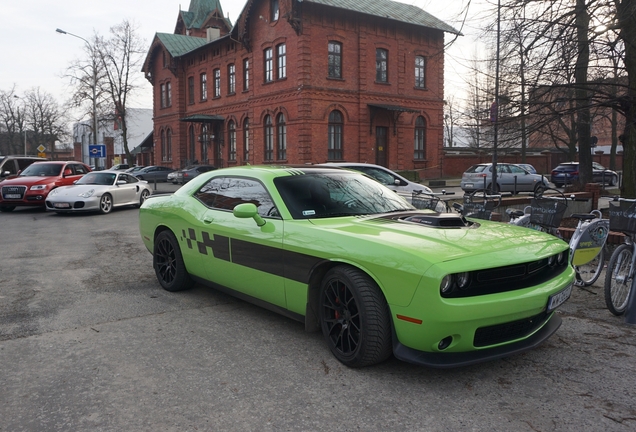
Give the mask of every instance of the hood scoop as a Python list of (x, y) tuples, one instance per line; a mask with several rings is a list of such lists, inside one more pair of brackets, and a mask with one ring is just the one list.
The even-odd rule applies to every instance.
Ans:
[(423, 225), (438, 228), (463, 228), (473, 225), (469, 222), (466, 219), (459, 215), (451, 213), (436, 213), (424, 214), (421, 213), (400, 218), (401, 221)]

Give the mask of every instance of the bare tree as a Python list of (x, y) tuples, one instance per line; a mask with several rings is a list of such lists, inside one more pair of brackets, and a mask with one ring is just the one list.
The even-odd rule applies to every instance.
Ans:
[(128, 163), (132, 165), (134, 161), (128, 143), (128, 121), (127, 111), (129, 97), (140, 88), (139, 84), (141, 65), (146, 48), (144, 41), (137, 34), (137, 27), (127, 19), (110, 29), (110, 35), (109, 39), (98, 38), (96, 46), (105, 75), (103, 91), (109, 97), (114, 109), (113, 114), (114, 120), (118, 122), (121, 126), (124, 149)]
[(21, 136), (22, 138), (25, 129), (24, 116), (24, 110), (21, 110), (18, 97), (15, 93), (15, 86), (11, 90), (5, 91), (0, 91), (0, 154), (21, 154), (23, 150)]

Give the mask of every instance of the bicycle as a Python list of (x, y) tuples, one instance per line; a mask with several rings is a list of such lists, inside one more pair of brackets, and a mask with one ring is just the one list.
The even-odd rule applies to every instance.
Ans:
[[(593, 210), (589, 213), (575, 213), (570, 216), (579, 220), (569, 243), (570, 249), (570, 262), (576, 273), (575, 285), (580, 286), (589, 286), (598, 280), (603, 269), (605, 258), (604, 246), (609, 235), (609, 220), (603, 219), (600, 210)], [(506, 211), (510, 219), (511, 224), (547, 232), (557, 237), (562, 238), (558, 229), (567, 206), (567, 199), (562, 192), (556, 189), (548, 188), (540, 194), (536, 194), (531, 200), (531, 204), (522, 211), (510, 209)], [(556, 196), (544, 196), (545, 191), (556, 191)]]
[(418, 209), (429, 209), (441, 213), (445, 213), (452, 212), (446, 201), (440, 198), (440, 196), (450, 195), (454, 195), (454, 192), (448, 192), (444, 190), (440, 192), (427, 192), (418, 190), (411, 193), (410, 197), (410, 201), (413, 206)]
[(488, 189), (477, 189), (469, 194), (465, 194), (463, 198), (463, 204), (453, 203), (453, 208), (464, 217), (475, 218), (485, 220), (491, 220), (493, 212), (501, 203), (502, 195), (498, 194), (491, 194)]
[(617, 247), (611, 255), (607, 269), (604, 288), (605, 300), (607, 307), (611, 313), (617, 316), (623, 315), (627, 309), (630, 291), (633, 289), (634, 275), (636, 267), (636, 253), (634, 239), (636, 232), (636, 199), (628, 199), (615, 197), (614, 202), (610, 202), (609, 215), (610, 230), (625, 233), (625, 242)]

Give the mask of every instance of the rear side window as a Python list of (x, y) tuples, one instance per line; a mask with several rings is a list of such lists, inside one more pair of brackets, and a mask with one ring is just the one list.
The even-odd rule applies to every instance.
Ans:
[(466, 173), (479, 173), (484, 171), (486, 167), (485, 165), (474, 165), (472, 166), (466, 170)]

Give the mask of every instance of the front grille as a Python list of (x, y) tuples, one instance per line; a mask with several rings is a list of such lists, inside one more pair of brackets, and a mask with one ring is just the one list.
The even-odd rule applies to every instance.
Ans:
[(529, 335), (544, 324), (548, 315), (545, 311), (537, 315), (517, 321), (486, 327), (479, 328), (475, 333), (473, 344), (476, 347), (483, 347), (515, 340)]
[(2, 186), (2, 195), (3, 199), (7, 200), (16, 199), (23, 199), (24, 195), (26, 191), (26, 186)]

